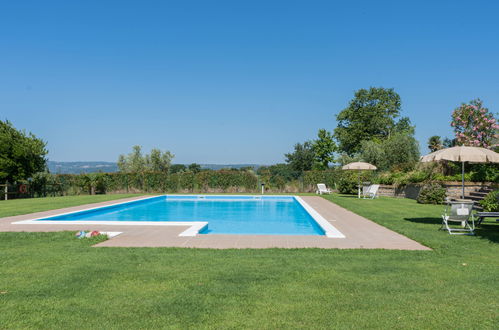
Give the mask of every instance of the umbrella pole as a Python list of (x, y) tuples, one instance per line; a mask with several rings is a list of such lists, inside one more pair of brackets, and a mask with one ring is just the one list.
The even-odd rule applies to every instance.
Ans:
[(360, 191), (360, 171), (359, 169), (358, 180), (358, 198), (360, 199), (361, 194)]
[(462, 163), (462, 199), (464, 199), (465, 190), (464, 185), (464, 160)]

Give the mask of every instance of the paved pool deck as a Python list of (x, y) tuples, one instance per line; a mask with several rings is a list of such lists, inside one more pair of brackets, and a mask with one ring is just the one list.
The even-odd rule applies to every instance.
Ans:
[(388, 229), (339, 206), (319, 196), (302, 196), (300, 197), (335, 227), (344, 234), (346, 238), (328, 238), (324, 236), (255, 235), (225, 235), (217, 234), (199, 235), (192, 237), (181, 237), (177, 235), (186, 230), (189, 226), (178, 226), (174, 227), (162, 226), (139, 226), (111, 225), (21, 224), (11, 224), (13, 222), (51, 216), (62, 213), (78, 211), (143, 198), (137, 197), (84, 205), (11, 217), (0, 218), (0, 232), (44, 232), (90, 230), (122, 232), (122, 234), (94, 246), (97, 247), (178, 247), (223, 249), (232, 248), (317, 248), (358, 249), (424, 250), (430, 250), (429, 248), (415, 241)]

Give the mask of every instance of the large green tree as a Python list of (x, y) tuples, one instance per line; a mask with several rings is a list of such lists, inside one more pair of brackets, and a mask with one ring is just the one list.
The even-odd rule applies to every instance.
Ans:
[(349, 155), (352, 155), (360, 151), (361, 142), (373, 140), (380, 141), (398, 132), (402, 132), (413, 133), (415, 129), (411, 126), (408, 118), (404, 117), (397, 121), (400, 114), (401, 106), (401, 100), (399, 95), (392, 89), (372, 87), (368, 89), (361, 89), (355, 92), (354, 97), (350, 102), (348, 107), (343, 110), (336, 116), (338, 124), (333, 134), (339, 143), (339, 150)]
[(333, 161), (333, 154), (336, 150), (336, 145), (334, 141), (331, 133), (324, 129), (320, 129), (318, 132), (318, 138), (312, 142), (312, 148), (315, 154), (315, 161), (319, 164), (321, 169), (326, 169), (329, 167), (329, 163)]
[(31, 133), (27, 133), (16, 129), (9, 121), (0, 121), (0, 180), (16, 181), (25, 180), (31, 177), (34, 173), (42, 171), (46, 169), (46, 160), (45, 156), (47, 156), (46, 143)]

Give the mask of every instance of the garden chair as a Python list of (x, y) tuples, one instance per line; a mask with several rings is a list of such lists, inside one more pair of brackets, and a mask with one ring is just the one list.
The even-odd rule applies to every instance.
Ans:
[(364, 193), (363, 191), (364, 198), (369, 198), (373, 199), (379, 196), (377, 196), (377, 195), (379, 188), (379, 184), (373, 184), (368, 187)]
[[(472, 212), (473, 208), (473, 201), (452, 201), (448, 203), (444, 213), (442, 216), (443, 221), (440, 230), (445, 230), (449, 232), (449, 234), (474, 235), (474, 230), (475, 226), (474, 221), (474, 217)], [(458, 224), (462, 226), (459, 228), (451, 227), (452, 224), (456, 225)], [(469, 221), (471, 218), (471, 226)]]
[(363, 183), (362, 190), (362, 195), (365, 199), (365, 196), (367, 196), (369, 191), (371, 187), (371, 183)]
[(316, 193), (322, 195), (323, 193), (327, 193), (330, 194), (333, 192), (328, 188), (327, 188), (325, 184), (321, 183), (318, 183), (320, 184), (317, 184), (317, 188)]

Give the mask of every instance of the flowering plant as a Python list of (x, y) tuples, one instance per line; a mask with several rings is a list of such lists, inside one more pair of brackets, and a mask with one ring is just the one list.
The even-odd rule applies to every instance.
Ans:
[(452, 115), (452, 120), (451, 125), (454, 129), (455, 133), (455, 137), (458, 145), (476, 146), (478, 147), (491, 148), (496, 147), (493, 142), (498, 140), (498, 136), (497, 131), (499, 128), (497, 121), (487, 108), (483, 107), (481, 99), (476, 99), (467, 104), (464, 103), (459, 107), (455, 109)]

